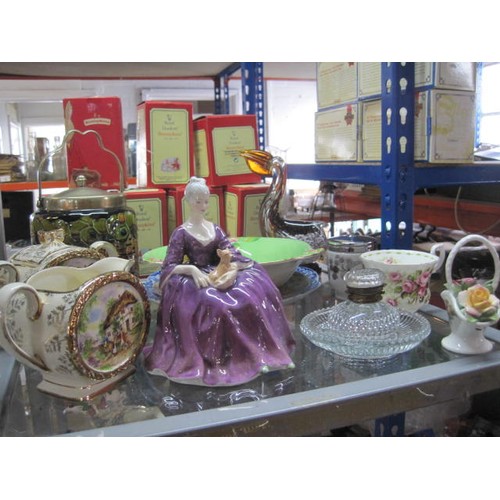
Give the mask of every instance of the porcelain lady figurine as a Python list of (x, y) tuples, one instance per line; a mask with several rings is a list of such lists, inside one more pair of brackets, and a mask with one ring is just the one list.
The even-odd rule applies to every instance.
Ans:
[[(205, 219), (210, 192), (203, 178), (192, 177), (185, 188), (185, 197), (191, 208), (189, 218), (172, 233), (160, 277), (161, 301), (154, 341), (144, 349), (146, 369), (151, 373), (164, 376), (175, 382), (206, 386), (232, 386), (245, 383), (266, 372), (294, 367), (290, 354), (295, 343), (283, 310), (281, 295), (261, 265), (243, 256), (234, 248), (221, 227)], [(228, 249), (232, 256), (230, 266), (225, 254)], [(218, 267), (221, 259), (223, 268), (211, 274)]]

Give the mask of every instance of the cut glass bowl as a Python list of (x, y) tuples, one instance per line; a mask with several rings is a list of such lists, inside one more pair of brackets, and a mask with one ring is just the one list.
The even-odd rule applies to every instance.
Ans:
[[(421, 315), (397, 309), (384, 303), (366, 304), (358, 304), (347, 301), (333, 307), (314, 311), (303, 318), (300, 325), (302, 334), (310, 341), (319, 347), (344, 357), (356, 359), (375, 360), (387, 359), (412, 349), (421, 343), (432, 332), (429, 322)], [(397, 314), (386, 314), (385, 307), (379, 307), (384, 306), (393, 310)], [(373, 306), (368, 309), (361, 306)]]

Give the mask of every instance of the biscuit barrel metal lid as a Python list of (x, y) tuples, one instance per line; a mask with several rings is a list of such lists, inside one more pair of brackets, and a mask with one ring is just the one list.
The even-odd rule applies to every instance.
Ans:
[[(137, 222), (135, 212), (127, 206), (124, 193), (125, 183), (120, 161), (116, 154), (105, 147), (99, 134), (93, 130), (83, 132), (76, 130), (69, 130), (65, 136), (61, 145), (42, 159), (38, 167), (38, 188), (39, 194), (36, 211), (31, 215), (30, 222), (31, 240), (33, 244), (38, 244), (38, 231), (52, 231), (58, 229), (64, 229), (64, 243), (82, 247), (88, 247), (97, 241), (109, 241), (116, 249), (119, 257), (138, 261)], [(41, 170), (51, 155), (61, 151), (75, 134), (87, 135), (91, 134), (95, 135), (100, 147), (112, 157), (119, 172), (121, 189), (107, 191), (102, 189), (87, 187), (85, 174), (80, 176), (76, 179), (77, 187), (67, 189), (56, 194), (42, 196)]]

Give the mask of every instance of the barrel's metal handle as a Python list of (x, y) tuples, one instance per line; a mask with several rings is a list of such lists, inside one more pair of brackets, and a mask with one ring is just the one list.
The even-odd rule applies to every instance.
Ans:
[(60, 145), (60, 146), (49, 152), (42, 158), (38, 166), (37, 173), (37, 179), (39, 195), (38, 198), (38, 205), (41, 206), (42, 194), (41, 172), (42, 168), (50, 157), (57, 153), (62, 152), (65, 147), (71, 140), (74, 134), (78, 134), (84, 136), (88, 134), (94, 134), (96, 137), (99, 145), (102, 150), (112, 155), (116, 161), (119, 168), (120, 190), (122, 193), (125, 189), (125, 182), (122, 164), (116, 153), (104, 146), (101, 135), (96, 131), (91, 129), (82, 132), (82, 131), (75, 129), (69, 129), (66, 133)]

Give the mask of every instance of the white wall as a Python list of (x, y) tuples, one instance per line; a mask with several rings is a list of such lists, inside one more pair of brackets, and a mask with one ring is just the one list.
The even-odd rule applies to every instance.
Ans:
[[(143, 99), (144, 95), (158, 99), (195, 101), (200, 100), (212, 100), (214, 95), (214, 85), (212, 79), (198, 80), (155, 80), (0, 80), (0, 116), (1, 138), (0, 149), (4, 152), (10, 152), (10, 145), (8, 129), (8, 114), (6, 108), (6, 103), (17, 103), (17, 108), (20, 112), (22, 120), (38, 122), (40, 118), (45, 116), (50, 124), (63, 119), (62, 99), (68, 97), (105, 96), (116, 96), (121, 98), (124, 129), (130, 123), (136, 123), (136, 107)], [(235, 109), (230, 112), (241, 113), (241, 106), (239, 96), (241, 83), (234, 78), (229, 84), (231, 104)]]

